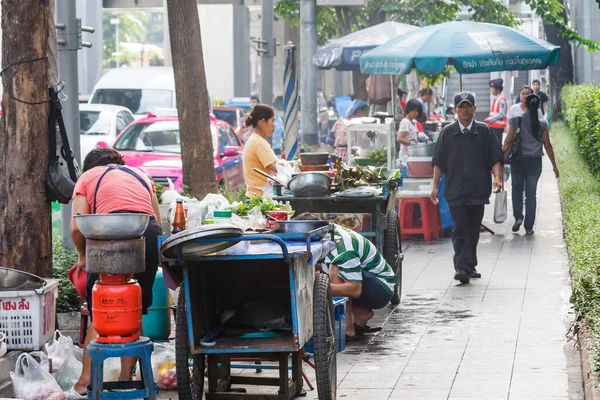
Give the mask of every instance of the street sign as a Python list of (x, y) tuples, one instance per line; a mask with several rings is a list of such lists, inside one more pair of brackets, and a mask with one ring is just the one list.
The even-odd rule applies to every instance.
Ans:
[(316, 0), (317, 6), (324, 7), (348, 6), (355, 7), (366, 7), (369, 0)]

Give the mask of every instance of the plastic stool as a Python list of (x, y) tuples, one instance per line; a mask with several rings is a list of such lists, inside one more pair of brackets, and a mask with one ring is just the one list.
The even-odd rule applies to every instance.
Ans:
[(80, 309), (80, 326), (79, 343), (79, 347), (83, 348), (84, 343), (86, 335), (87, 335), (88, 323), (88, 319), (90, 315), (90, 313), (87, 307), (87, 302), (84, 302)]
[[(94, 340), (90, 342), (87, 351), (92, 361), (91, 374), (91, 384), (88, 388), (88, 398), (92, 400), (117, 399), (144, 399), (155, 400), (157, 396), (158, 390), (154, 383), (151, 365), (151, 354), (153, 350), (153, 343), (146, 337), (140, 337), (139, 341), (121, 344), (102, 344), (98, 343)], [(139, 357), (139, 362), (142, 381), (122, 382), (103, 382), (103, 363), (107, 358), (118, 357), (127, 357), (130, 356)], [(122, 390), (126, 391), (110, 391), (113, 390)]]
[[(430, 241), (439, 238), (440, 222), (438, 207), (432, 203), (427, 197), (417, 197), (413, 198), (399, 198), (399, 211), (400, 228), (402, 239), (406, 239), (410, 235), (423, 235), (425, 241)], [(417, 205), (420, 209), (421, 213), (421, 224), (418, 224), (415, 215)]]

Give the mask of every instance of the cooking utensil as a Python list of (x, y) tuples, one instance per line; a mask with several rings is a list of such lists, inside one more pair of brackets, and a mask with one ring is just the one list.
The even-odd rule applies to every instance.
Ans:
[(140, 238), (146, 229), (150, 220), (150, 216), (146, 214), (130, 213), (115, 213), (111, 214), (98, 214), (74, 215), (79, 230), (86, 239), (99, 240), (127, 240)]
[[(279, 233), (289, 234), (306, 233), (313, 230), (329, 225), (329, 222), (325, 221), (317, 220), (297, 220), (293, 221), (279, 221), (275, 222), (276, 228)], [(313, 240), (320, 240), (322, 237), (322, 235), (316, 235), (310, 238)]]
[(33, 290), (42, 288), (46, 285), (46, 281), (36, 275), (10, 268), (0, 267), (0, 291), (27, 290)]
[(225, 224), (219, 224), (217, 225), (204, 225), (194, 228), (190, 228), (176, 234), (164, 241), (160, 249), (161, 254), (165, 257), (173, 259), (177, 258), (177, 251), (180, 245), (184, 258), (188, 259), (216, 252), (230, 247), (236, 244), (235, 242), (220, 242), (198, 243), (194, 240), (198, 238), (214, 238), (219, 237), (228, 238), (241, 236), (244, 231), (236, 226)]
[(299, 197), (318, 197), (325, 196), (330, 194), (331, 178), (324, 173), (318, 172), (304, 172), (292, 178), (288, 183), (288, 187), (294, 196)]
[(307, 165), (301, 164), (299, 168), (301, 172), (324, 172), (329, 171), (330, 166), (328, 164), (320, 165)]
[(412, 144), (408, 146), (408, 152), (410, 157), (432, 157), (434, 153), (435, 145), (433, 142), (429, 142), (423, 143)]
[(300, 153), (299, 156), (302, 165), (323, 165), (328, 163), (329, 153), (325, 152), (316, 152), (312, 153)]
[(257, 168), (253, 168), (253, 170), (261, 175), (274, 182), (284, 187), (287, 187), (287, 185), (282, 181), (262, 171)]

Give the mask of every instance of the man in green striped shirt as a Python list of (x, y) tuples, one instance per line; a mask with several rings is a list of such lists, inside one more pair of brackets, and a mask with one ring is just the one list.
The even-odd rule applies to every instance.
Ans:
[[(332, 296), (345, 296), (349, 298), (346, 308), (346, 340), (352, 340), (361, 334), (376, 332), (382, 328), (371, 328), (367, 324), (374, 314), (373, 310), (384, 308), (391, 299), (396, 281), (396, 277), (392, 269), (373, 243), (360, 234), (334, 223), (334, 238), (339, 245), (321, 261), (321, 269), (330, 276)], [(315, 214), (305, 213), (295, 219), (311, 220), (320, 219)]]

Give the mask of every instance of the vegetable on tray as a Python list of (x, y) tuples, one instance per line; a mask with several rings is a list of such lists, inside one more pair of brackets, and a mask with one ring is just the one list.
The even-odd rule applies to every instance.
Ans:
[(263, 198), (260, 196), (256, 195), (251, 198), (243, 203), (235, 205), (230, 209), (239, 216), (247, 216), (249, 211), (256, 207), (260, 207), (262, 214), (266, 213), (268, 211), (287, 211), (289, 212), (293, 210), (289, 204), (282, 204), (267, 198)]

